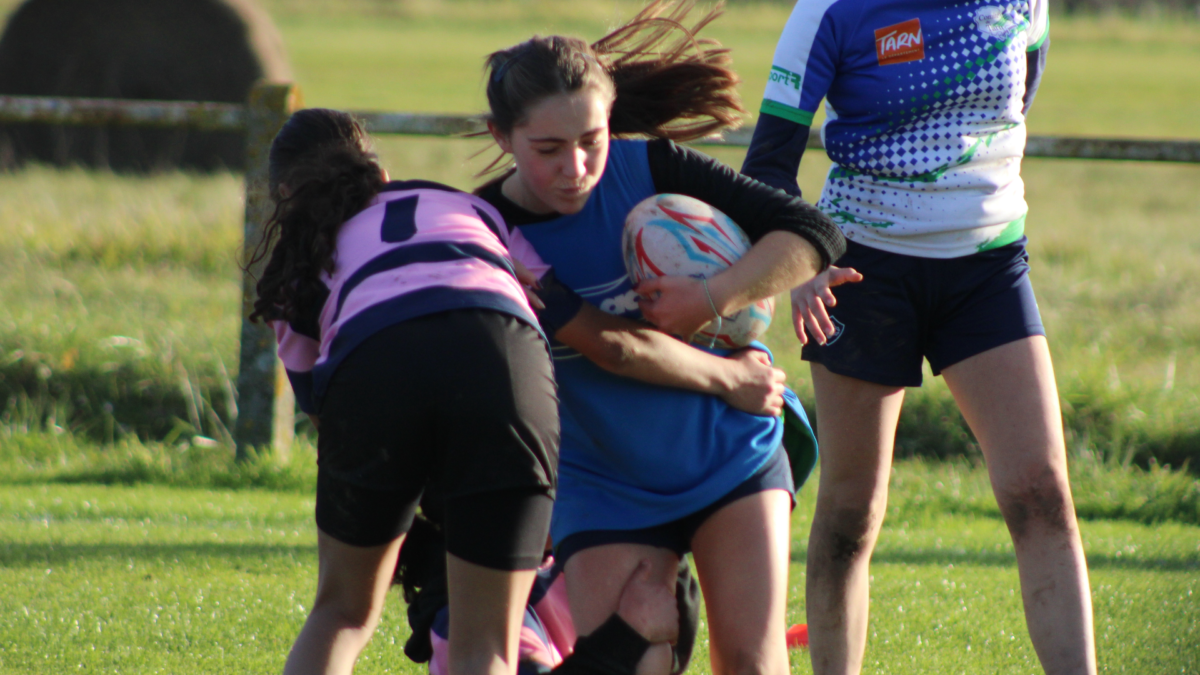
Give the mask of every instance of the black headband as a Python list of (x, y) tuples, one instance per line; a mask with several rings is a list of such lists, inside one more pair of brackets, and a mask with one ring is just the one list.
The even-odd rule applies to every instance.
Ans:
[(524, 56), (528, 51), (524, 44), (515, 48), (513, 54), (499, 66), (494, 68), (491, 80), (496, 83), (500, 82), (514, 63)]

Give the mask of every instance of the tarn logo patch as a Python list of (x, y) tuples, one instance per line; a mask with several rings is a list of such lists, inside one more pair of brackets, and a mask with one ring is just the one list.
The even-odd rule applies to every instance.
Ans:
[(915, 18), (910, 20), (875, 30), (875, 40), (878, 63), (883, 66), (923, 60), (925, 56), (923, 36), (919, 18)]

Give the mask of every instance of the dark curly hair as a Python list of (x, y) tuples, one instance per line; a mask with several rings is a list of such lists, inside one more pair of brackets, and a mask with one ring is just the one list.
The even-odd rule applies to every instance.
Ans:
[(269, 190), (276, 207), (247, 266), (252, 265), (271, 254), (256, 288), (258, 296), (250, 320), (293, 320), (318, 313), (328, 292), (320, 276), (334, 270), (337, 234), (342, 224), (365, 207), (384, 185), (383, 173), (363, 126), (349, 114), (334, 110), (314, 108), (297, 111), (290, 117), (273, 141), (269, 152)]

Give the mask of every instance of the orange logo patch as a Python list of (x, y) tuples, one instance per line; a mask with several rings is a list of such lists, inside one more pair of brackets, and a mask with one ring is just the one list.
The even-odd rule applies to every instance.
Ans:
[(924, 59), (925, 55), (923, 37), (919, 17), (910, 20), (875, 30), (875, 39), (878, 62), (880, 66), (910, 62)]

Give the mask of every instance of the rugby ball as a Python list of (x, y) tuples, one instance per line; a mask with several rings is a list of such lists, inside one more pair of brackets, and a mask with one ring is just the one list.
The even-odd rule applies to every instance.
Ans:
[[(622, 241), (625, 264), (631, 281), (636, 285), (647, 279), (663, 276), (689, 276), (695, 278), (708, 278), (729, 267), (750, 249), (751, 244), (745, 233), (725, 214), (701, 200), (678, 194), (658, 194), (647, 198), (634, 207), (626, 218)], [(742, 348), (765, 334), (773, 317), (774, 298), (767, 298), (718, 321), (714, 319), (692, 338), (694, 343), (731, 348)]]

